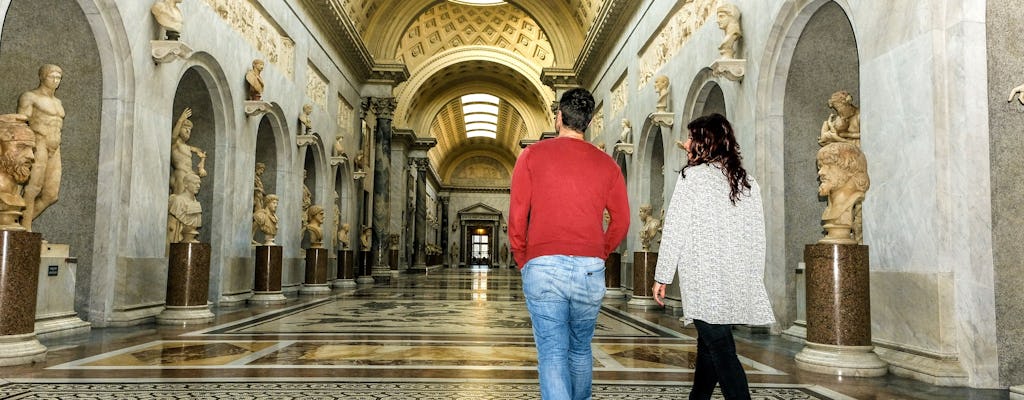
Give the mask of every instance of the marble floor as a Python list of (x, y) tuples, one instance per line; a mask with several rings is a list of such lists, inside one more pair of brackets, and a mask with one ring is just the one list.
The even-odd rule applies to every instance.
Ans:
[[(281, 305), (214, 309), (218, 317), (212, 324), (184, 327), (148, 326), (96, 329), (85, 335), (42, 341), (50, 349), (45, 362), (32, 365), (0, 368), (0, 399), (538, 399), (535, 352), (518, 273), (514, 270), (437, 269), (426, 275), (397, 275), (388, 282), (335, 291), (326, 296), (301, 296)], [(607, 300), (601, 312), (594, 341), (594, 399), (683, 399), (689, 391), (695, 348), (695, 330), (681, 327), (677, 317), (660, 309), (642, 310), (627, 308), (624, 299)], [(937, 387), (898, 377), (866, 378), (841, 378), (796, 370), (793, 357), (802, 345), (775, 336), (736, 331), (738, 350), (756, 399), (1009, 399), (1007, 390), (975, 390)]]

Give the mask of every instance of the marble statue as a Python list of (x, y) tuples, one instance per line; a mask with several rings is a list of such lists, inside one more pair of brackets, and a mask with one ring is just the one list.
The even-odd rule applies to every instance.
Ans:
[(28, 126), (28, 117), (20, 114), (6, 114), (0, 116), (0, 229), (21, 231), (27, 229), (18, 222), (26, 205), (26, 201), (21, 195), (22, 185), (29, 180), (34, 159), (33, 153), (36, 143), (36, 133)]
[[(338, 204), (338, 195), (336, 192), (332, 192), (333, 195), (331, 205), (332, 203), (333, 221), (333, 225), (331, 228), (333, 232), (340, 232), (341, 216), (340, 208)], [(334, 240), (338, 240), (337, 238)]]
[(264, 61), (260, 59), (255, 59), (252, 63), (252, 68), (246, 73), (245, 77), (247, 85), (248, 100), (255, 101), (259, 101), (262, 99), (262, 95), (264, 91), (264, 81), (261, 75), (262, 71), (264, 68)]
[(1010, 98), (1008, 98), (1008, 102), (1012, 102), (1015, 97), (1017, 97), (1020, 103), (1024, 106), (1024, 84), (1016, 87), (1011, 90)]
[(65, 113), (61, 100), (56, 97), (55, 93), (61, 81), (63, 72), (59, 66), (45, 63), (39, 70), (39, 86), (19, 96), (17, 113), (27, 116), (29, 125), (36, 135), (34, 161), (29, 179), (24, 188), (23, 196), (26, 203), (22, 218), (22, 224), (27, 230), (32, 231), (32, 222), (48, 207), (57, 202), (62, 172), (62, 167), (60, 147), (62, 126)]
[(279, 200), (277, 195), (273, 194), (268, 194), (265, 198), (265, 206), (253, 213), (253, 225), (259, 229), (264, 235), (264, 240), (263, 245), (273, 246), (278, 226), (278, 219), (276, 212)]
[(717, 21), (718, 25), (724, 32), (724, 38), (719, 47), (720, 59), (736, 59), (735, 55), (736, 51), (735, 46), (742, 37), (740, 22), (740, 12), (737, 6), (733, 4), (723, 4), (717, 8)]
[(650, 245), (661, 230), (662, 220), (652, 215), (652, 205), (642, 205), (639, 209), (639, 219), (642, 224), (639, 233), (642, 251), (650, 251)]
[(361, 233), (360, 238), (361, 251), (367, 252), (370, 251), (372, 243), (372, 227), (364, 226)]
[(460, 259), (460, 247), (458, 241), (453, 241), (451, 247), (451, 255), (450, 253), (451, 261), (451, 266), (458, 266)]
[(302, 112), (299, 117), (299, 121), (300, 129), (301, 134), (311, 134), (312, 130), (312, 124), (310, 119), (310, 115), (313, 110), (312, 104), (305, 104), (302, 108)]
[(338, 231), (337, 235), (339, 244), (342, 250), (350, 250), (350, 223), (342, 223)]
[(669, 104), (669, 86), (670, 82), (668, 76), (662, 75), (655, 78), (654, 87), (658, 95), (658, 100), (656, 106), (657, 112), (662, 113), (668, 112)]
[(507, 264), (507, 263), (509, 256), (509, 249), (507, 244), (503, 244), (499, 252), (499, 259), (501, 264)]
[(368, 165), (368, 161), (366, 158), (366, 153), (361, 149), (357, 155), (354, 161), (357, 171), (364, 171)]
[(168, 243), (197, 243), (198, 230), (202, 224), (202, 206), (195, 197), (200, 188), (200, 177), (194, 174), (184, 175), (180, 192), (170, 195), (168, 209)]
[(819, 195), (828, 198), (827, 206), (822, 216), (822, 221), (827, 235), (818, 243), (856, 244), (862, 242), (860, 207), (870, 186), (870, 182), (867, 172), (867, 163), (863, 152), (854, 144), (842, 142), (833, 142), (822, 147), (817, 154), (819, 184)]
[(347, 157), (343, 144), (344, 139), (343, 135), (339, 133), (335, 138), (333, 146), (333, 157)]
[[(193, 124), (189, 119), (192, 114), (191, 108), (185, 108), (179, 117), (172, 130), (171, 159), (172, 172), (170, 181), (171, 193), (178, 193), (182, 190), (181, 186), (186, 175), (196, 175), (201, 178), (207, 176), (207, 172), (205, 168), (206, 153), (198, 147), (189, 145), (188, 142), (191, 136), (191, 132)], [(195, 172), (193, 168), (192, 153), (198, 156), (199, 160)]]
[(261, 162), (257, 162), (255, 166), (254, 185), (253, 208), (253, 212), (264, 208), (265, 204), (265, 196), (266, 196), (262, 177), (266, 169), (266, 165)]
[(325, 215), (323, 207), (320, 205), (311, 205), (306, 212), (308, 222), (306, 226), (306, 231), (309, 232), (310, 248), (322, 248), (323, 240), (322, 226)]
[(860, 121), (859, 108), (853, 105), (853, 97), (848, 91), (837, 91), (831, 95), (828, 101), (828, 107), (833, 111), (823, 123), (818, 141), (821, 146), (836, 142), (843, 142), (852, 144), (858, 147), (860, 146)]
[(621, 123), (622, 129), (619, 136), (619, 143), (631, 143), (631, 122), (627, 119), (623, 118)]
[(305, 182), (308, 177), (308, 173), (304, 168), (303, 173), (303, 182), (302, 189), (303, 187), (302, 206), (302, 212), (301, 217), (303, 230), (307, 226), (308, 222), (308, 211), (312, 204), (312, 196), (311, 192)]
[(165, 40), (178, 41), (183, 27), (183, 15), (178, 5), (184, 0), (157, 0), (151, 7), (151, 12), (160, 27), (160, 40)]

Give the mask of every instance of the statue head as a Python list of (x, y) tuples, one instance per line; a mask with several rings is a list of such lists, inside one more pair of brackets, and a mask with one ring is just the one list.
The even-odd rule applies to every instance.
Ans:
[(184, 175), (182, 182), (182, 186), (184, 191), (193, 195), (197, 194), (199, 192), (201, 184), (201, 180), (199, 176), (193, 173)]
[(307, 216), (310, 223), (316, 222), (318, 224), (322, 223), (324, 218), (324, 211), (323, 206), (314, 204), (310, 206), (307, 210)]
[(252, 63), (252, 69), (257, 72), (261, 72), (263, 70), (264, 66), (264, 61), (261, 59), (254, 59)]
[(718, 8), (716, 13), (718, 26), (722, 29), (726, 29), (731, 23), (738, 23), (740, 12), (737, 6), (733, 4), (723, 4)]
[(828, 101), (828, 107), (834, 110), (847, 106), (852, 106), (853, 98), (849, 92), (845, 91), (837, 91), (831, 95)]
[(35, 135), (27, 123), (28, 117), (21, 114), (0, 115), (0, 174), (7, 175), (16, 183), (22, 184), (28, 181), (34, 159)]
[(303, 113), (306, 115), (312, 114), (311, 113), (314, 107), (310, 104), (304, 104), (302, 108)]
[(266, 166), (265, 164), (261, 162), (257, 162), (255, 166), (255, 175), (260, 176), (265, 172)]
[(646, 220), (647, 217), (651, 216), (652, 210), (652, 206), (648, 204), (644, 205), (641, 205), (639, 209), (639, 214), (641, 221)]
[(668, 88), (670, 82), (668, 77), (664, 75), (661, 75), (655, 78), (654, 85), (655, 89), (660, 92)]
[[(840, 142), (833, 142), (821, 148), (817, 155), (817, 161), (819, 168), (818, 174), (820, 182), (819, 189), (819, 195), (828, 197), (828, 204), (822, 219), (829, 221), (838, 219), (853, 207), (857, 202), (862, 200), (870, 185), (870, 181), (867, 172), (866, 158), (859, 148), (852, 144)], [(847, 224), (853, 221), (838, 221)]]
[(55, 90), (60, 84), (62, 77), (62, 70), (59, 66), (51, 64), (43, 64), (39, 70), (39, 75), (40, 85)]
[(279, 200), (279, 196), (275, 194), (270, 194), (265, 196), (265, 205), (267, 210), (271, 212), (275, 212), (278, 205)]

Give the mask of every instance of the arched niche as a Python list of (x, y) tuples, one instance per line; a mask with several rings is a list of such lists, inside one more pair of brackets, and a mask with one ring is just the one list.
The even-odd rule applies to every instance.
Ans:
[[(218, 190), (222, 190), (223, 183), (216, 180), (218, 159), (217, 154), (217, 141), (216, 116), (211, 98), (211, 92), (205, 81), (196, 68), (189, 68), (179, 80), (172, 107), (173, 120), (168, 122), (173, 126), (186, 108), (191, 109), (191, 115), (189, 119), (193, 125), (189, 139), (185, 143), (189, 146), (197, 148), (207, 155), (204, 164), (207, 175), (201, 178), (201, 188), (196, 198), (203, 207), (202, 226), (199, 230), (199, 242), (210, 243), (213, 236), (211, 231), (213, 226), (214, 195)], [(197, 171), (201, 160), (198, 154), (190, 153), (193, 171)], [(172, 194), (173, 190), (169, 186), (168, 195)], [(174, 175), (174, 166), (171, 170), (172, 178)]]
[(664, 143), (666, 135), (671, 135), (671, 129), (654, 123), (649, 117), (645, 122), (640, 148), (641, 158), (641, 163), (638, 167), (640, 175), (637, 184), (648, 186), (638, 188), (643, 197), (634, 208), (647, 204), (651, 205), (655, 216), (659, 216), (667, 201), (665, 197), (665, 150)]
[(805, 245), (817, 242), (822, 237), (821, 216), (827, 202), (819, 197), (816, 158), (820, 146), (817, 141), (822, 124), (831, 111), (825, 106), (831, 94), (840, 90), (846, 90), (853, 94), (855, 103), (859, 104), (859, 62), (856, 40), (849, 18), (841, 7), (834, 2), (826, 2), (813, 13), (794, 48), (785, 91), (783, 122), (785, 195), (785, 229), (786, 267), (792, 268), (802, 261)]
[(264, 195), (274, 194), (280, 196), (278, 192), (278, 176), (285, 169), (280, 166), (278, 159), (277, 142), (275, 131), (271, 120), (268, 116), (264, 116), (260, 121), (258, 125), (256, 136), (255, 160), (256, 164), (262, 163), (266, 168), (261, 178), (264, 190)]
[[(686, 111), (684, 112), (685, 118), (681, 125), (685, 133), (685, 125), (698, 117), (718, 113), (728, 118), (725, 95), (721, 87), (709, 68), (704, 68), (697, 75), (692, 82), (688, 91)], [(685, 140), (686, 134), (684, 133), (680, 140)]]
[[(302, 157), (303, 161), (302, 192), (301, 207), (300, 209), (302, 221), (310, 221), (306, 213), (309, 207), (313, 205), (320, 205), (322, 208), (325, 204), (319, 189), (324, 185), (317, 185), (323, 178), (319, 172), (318, 165), (319, 146), (316, 143), (303, 147)], [(302, 233), (301, 246), (304, 248), (308, 248), (310, 244), (308, 237), (303, 229)], [(317, 143), (321, 142), (317, 139)]]
[[(337, 218), (335, 223), (338, 228), (345, 223), (349, 223), (349, 234), (348, 236), (350, 248), (358, 242), (354, 241), (359, 225), (356, 212), (356, 202), (352, 177), (351, 172), (347, 163), (343, 163), (338, 165), (335, 177), (333, 197), (334, 207), (336, 207), (339, 215), (333, 216)], [(341, 249), (340, 238), (335, 236), (334, 243), (339, 251)], [(333, 236), (338, 234), (338, 230), (336, 229)]]
[(4, 71), (4, 79), (0, 80), (0, 103), (5, 105), (0, 111), (4, 114), (17, 112), (18, 99), (21, 93), (38, 87), (40, 66), (53, 63), (63, 69), (63, 78), (54, 96), (61, 100), (65, 113), (61, 134), (61, 151), (62, 176), (57, 201), (43, 212), (33, 223), (33, 230), (42, 233), (44, 239), (55, 244), (69, 244), (71, 257), (78, 257), (75, 294), (77, 308), (84, 313), (90, 296), (94, 259), (98, 256), (94, 243), (97, 224), (110, 225), (111, 221), (97, 221), (97, 198), (115, 201), (99, 191), (100, 144), (114, 136), (111, 116), (121, 111), (107, 108), (111, 102), (104, 99), (126, 94), (118, 91), (117, 66), (102, 61), (115, 59), (112, 41), (116, 41), (101, 23), (93, 25), (87, 15), (98, 11), (92, 1), (44, 0), (13, 0), (4, 5), (0, 46), (0, 71)]

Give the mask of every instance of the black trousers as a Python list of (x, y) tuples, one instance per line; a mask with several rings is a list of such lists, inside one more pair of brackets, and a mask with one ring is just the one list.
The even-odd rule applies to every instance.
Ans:
[(737, 356), (732, 333), (732, 325), (724, 324), (710, 324), (700, 320), (693, 320), (698, 333), (697, 357), (694, 375), (694, 381), (689, 400), (702, 400), (711, 399), (716, 384), (720, 384), (722, 393), (725, 399), (730, 400), (734, 399), (749, 400), (750, 396), (746, 375)]

